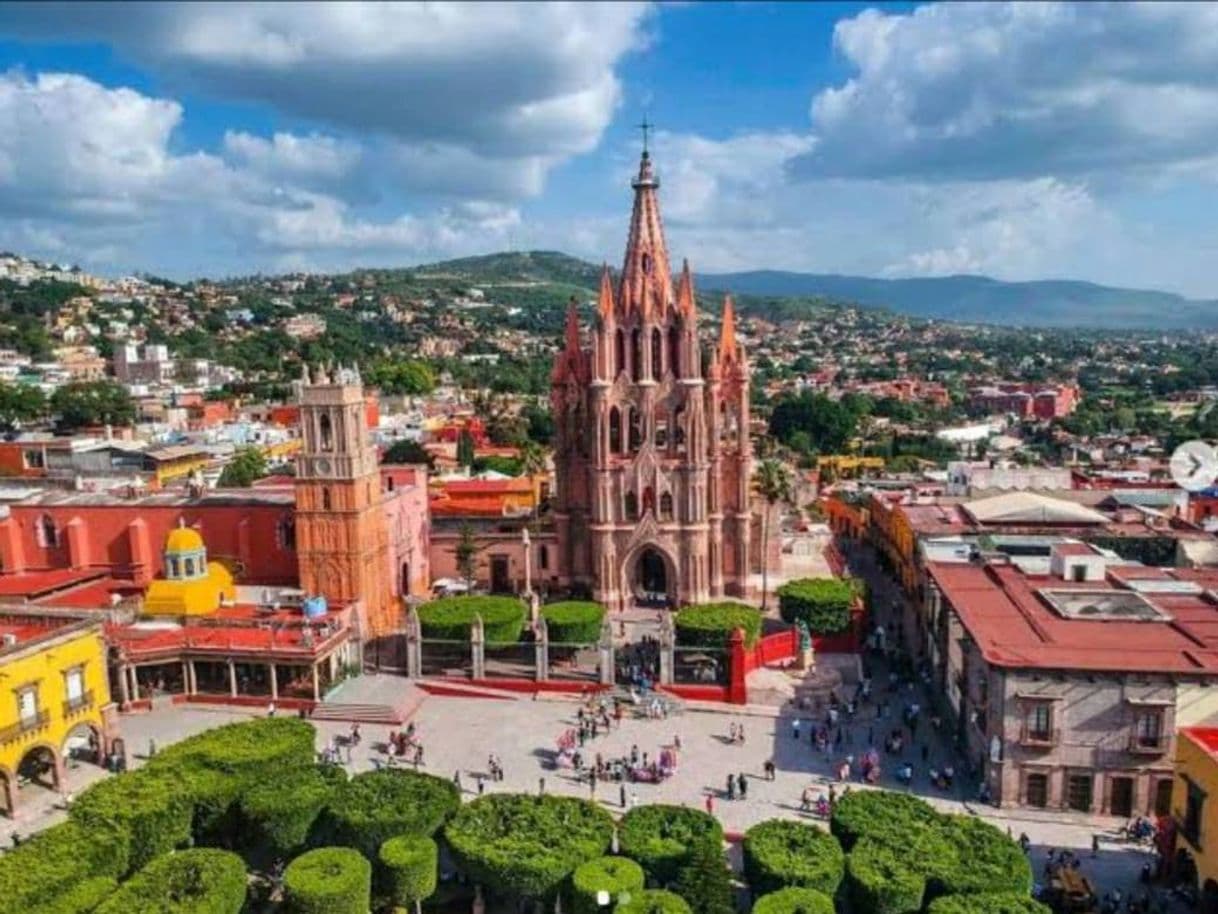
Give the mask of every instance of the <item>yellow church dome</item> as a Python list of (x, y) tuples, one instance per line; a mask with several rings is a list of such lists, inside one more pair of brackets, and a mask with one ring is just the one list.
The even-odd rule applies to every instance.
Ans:
[(197, 530), (189, 527), (179, 527), (170, 532), (167, 538), (165, 548), (165, 552), (195, 552), (205, 548), (204, 542)]

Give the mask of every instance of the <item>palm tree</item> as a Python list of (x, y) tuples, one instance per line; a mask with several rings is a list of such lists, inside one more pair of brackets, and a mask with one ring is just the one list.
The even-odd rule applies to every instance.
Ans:
[(546, 457), (544, 449), (535, 441), (527, 440), (519, 448), (519, 457), (522, 475), (530, 477), (545, 471), (546, 467)]
[(767, 504), (762, 520), (762, 611), (766, 611), (768, 595), (768, 549), (770, 533), (770, 519), (775, 505), (781, 503), (790, 503), (793, 497), (793, 481), (790, 471), (785, 463), (773, 458), (765, 458), (758, 464), (753, 479), (755, 490)]

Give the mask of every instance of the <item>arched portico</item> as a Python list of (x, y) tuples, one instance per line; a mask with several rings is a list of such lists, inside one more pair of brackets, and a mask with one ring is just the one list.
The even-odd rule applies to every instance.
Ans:
[(13, 773), (0, 765), (0, 813), (11, 818), (14, 814), (16, 798), (15, 789), (15, 779)]
[(85, 761), (102, 766), (107, 749), (104, 732), (100, 726), (92, 721), (81, 721), (72, 727), (65, 736), (61, 754), (64, 759)]
[(674, 558), (667, 550), (655, 543), (642, 543), (630, 552), (622, 566), (623, 576), (621, 591), (628, 604), (651, 606), (676, 606), (680, 591), (678, 566)]
[(63, 770), (62, 761), (55, 748), (49, 744), (39, 743), (27, 749), (19, 762), (17, 773), (19, 781), (27, 786), (35, 785), (44, 789), (58, 790), (63, 782)]

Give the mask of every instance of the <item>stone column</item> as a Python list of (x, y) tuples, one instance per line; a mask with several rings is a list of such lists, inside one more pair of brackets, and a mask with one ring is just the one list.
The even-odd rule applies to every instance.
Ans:
[(610, 621), (606, 618), (602, 624), (599, 646), (599, 657), (600, 661), (599, 678), (600, 685), (613, 686), (615, 681), (615, 657), (612, 628)]
[(535, 656), (535, 677), (538, 682), (548, 681), (549, 677), (549, 652), (548, 627), (544, 618), (538, 618), (536, 625)]
[(317, 662), (311, 664), (311, 671), (313, 695), (313, 699), (316, 703), (320, 701), (319, 674)]
[(194, 695), (198, 693), (197, 678), (197, 671), (194, 659), (187, 661), (188, 682), (189, 694)]
[(134, 665), (128, 668), (131, 676), (131, 692), (133, 701), (140, 701), (140, 696), (137, 669)]
[(228, 662), (228, 666), (230, 683), (230, 693), (232, 697), (238, 697), (238, 684), (235, 666), (235, 662), (231, 658)]
[(470, 643), (472, 667), (472, 679), (477, 680), (485, 678), (485, 639), (483, 622), (480, 615), (475, 615), (470, 634)]
[(673, 685), (675, 634), (670, 613), (664, 613), (661, 624), (659, 658), (660, 664), (660, 686)]
[(128, 668), (125, 664), (119, 667), (119, 674), (118, 678), (119, 682), (120, 702), (123, 707), (127, 706), (130, 702), (130, 695), (128, 675)]
[(269, 663), (268, 669), (271, 699), (277, 702), (278, 698), (277, 671), (277, 667), (275, 663)]
[(406, 669), (408, 678), (420, 678), (422, 674), (421, 649), (421, 631), (416, 607), (410, 606), (406, 618)]

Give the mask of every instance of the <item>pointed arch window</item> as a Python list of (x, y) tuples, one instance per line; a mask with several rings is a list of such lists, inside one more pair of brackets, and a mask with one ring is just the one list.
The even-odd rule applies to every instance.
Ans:
[(654, 489), (649, 486), (644, 489), (643, 496), (643, 503), (642, 507), (644, 513), (650, 512), (655, 513), (656, 507)]
[(629, 437), (629, 449), (631, 453), (635, 452), (641, 447), (643, 438), (642, 417), (640, 410), (633, 408), (630, 412)]
[(326, 451), (333, 450), (334, 443), (333, 438), (333, 429), (331, 420), (328, 414), (323, 413), (318, 420), (319, 438), (321, 450)]
[(661, 496), (660, 501), (659, 515), (661, 520), (666, 521), (672, 521), (674, 504), (672, 495), (668, 492), (664, 492)]
[(674, 377), (680, 377), (680, 331), (675, 324), (668, 329), (668, 368)]
[(686, 453), (685, 409), (684, 405), (678, 406), (674, 414), (673, 425), (673, 435), (677, 453), (682, 454)]
[(49, 514), (43, 514), (37, 522), (37, 539), (40, 546), (45, 548), (49, 547), (53, 548), (59, 546), (59, 535), (53, 519)]
[(621, 452), (622, 441), (621, 428), (621, 414), (617, 407), (610, 408), (609, 419), (609, 452), (615, 454)]
[(641, 264), (644, 275), (651, 275), (653, 261), (651, 256), (649, 253), (643, 252), (641, 259)]
[(654, 442), (656, 448), (662, 450), (667, 448), (669, 444), (669, 421), (666, 415), (663, 417), (657, 416), (655, 422), (655, 438)]
[(293, 517), (284, 517), (279, 520), (276, 530), (276, 538), (281, 549), (287, 550), (291, 550), (295, 548), (295, 525)]
[(663, 376), (663, 337), (661, 332), (658, 328), (652, 329), (651, 340), (651, 372), (653, 379), (660, 380)]
[(618, 375), (626, 370), (626, 352), (625, 331), (619, 328), (615, 334), (615, 344), (614, 363), (612, 375), (615, 379)]
[(638, 516), (638, 502), (637, 497), (634, 492), (627, 492), (624, 498), (625, 514), (627, 520), (637, 520)]
[(322, 510), (327, 511), (332, 510), (332, 502), (330, 489), (327, 487), (323, 487), (321, 491), (321, 500)]
[(632, 332), (631, 336), (632, 340), (631, 353), (631, 376), (634, 381), (640, 381), (643, 363), (642, 342), (641, 329), (635, 328)]

